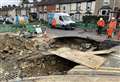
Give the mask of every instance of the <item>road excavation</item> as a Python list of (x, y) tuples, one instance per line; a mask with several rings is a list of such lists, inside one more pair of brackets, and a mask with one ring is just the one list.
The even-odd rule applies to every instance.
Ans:
[[(120, 60), (119, 51), (116, 49), (119, 49), (119, 43), (108, 45), (106, 47), (106, 42), (98, 42), (93, 40), (80, 38), (72, 37), (67, 37), (51, 39), (47, 37), (42, 37), (24, 38), (17, 35), (7, 34), (1, 34), (0, 37), (0, 63), (0, 80), (1, 82), (8, 81), (18, 78), (24, 79), (25, 78), (38, 77), (42, 76), (55, 75), (76, 75), (74, 74), (83, 75), (87, 75), (91, 74), (91, 77), (93, 72), (94, 71), (94, 72), (97, 75), (111, 75), (116, 76), (120, 75), (120, 69), (119, 60)], [(69, 58), (70, 56), (73, 58), (71, 53), (66, 53), (68, 52), (72, 52), (72, 50), (75, 50), (75, 54), (77, 52), (82, 52), (82, 55), (81, 53), (75, 55), (77, 56), (83, 57), (87, 51), (88, 56), (91, 56), (90, 54), (91, 54), (96, 57), (94, 58), (97, 60), (93, 60), (91, 59), (94, 64), (95, 62), (93, 61), (99, 61), (99, 57), (101, 61), (100, 66), (98, 63), (98, 67), (91, 67), (91, 66), (97, 65), (96, 64), (92, 65), (92, 64), (85, 62), (91, 58), (88, 57), (88, 59), (84, 57), (82, 60), (81, 59), (81, 58), (79, 60), (75, 61), (77, 59), (73, 59)], [(64, 50), (60, 52), (61, 54), (62, 55), (63, 53), (68, 56), (67, 58), (63, 56), (60, 56), (60, 55), (57, 51), (57, 50), (61, 49)], [(84, 67), (82, 69), (78, 67), (77, 70), (74, 67), (79, 66), (79, 65)], [(106, 71), (100, 71), (98, 73), (97, 70), (102, 70), (100, 69), (105, 70), (102, 68), (105, 68)], [(50, 52), (51, 50), (54, 51), (56, 51), (56, 54)], [(80, 60), (81, 60), (81, 62), (76, 62)], [(102, 46), (100, 45), (105, 45), (105, 46), (100, 47)], [(91, 68), (94, 69), (90, 71)], [(107, 71), (108, 70), (112, 70), (111, 71)], [(85, 61), (83, 61), (84, 59), (85, 58)], [(76, 71), (75, 73), (74, 68)], [(73, 72), (72, 69), (72, 67), (73, 68)], [(71, 49), (70, 51), (68, 50)], [(64, 52), (65, 50), (65, 54)], [(103, 63), (102, 61), (103, 59)], [(87, 66), (87, 70), (86, 68)]]

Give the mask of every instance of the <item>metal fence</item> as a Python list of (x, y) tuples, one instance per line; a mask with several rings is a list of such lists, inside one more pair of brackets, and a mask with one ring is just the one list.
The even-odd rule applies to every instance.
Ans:
[(3, 32), (16, 32), (16, 26), (11, 24), (0, 24), (0, 33)]

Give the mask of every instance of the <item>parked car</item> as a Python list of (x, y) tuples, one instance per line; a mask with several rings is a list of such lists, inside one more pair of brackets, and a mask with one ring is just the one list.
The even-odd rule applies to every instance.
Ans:
[(5, 20), (6, 24), (14, 24), (14, 22), (15, 18), (10, 16), (5, 18), (7, 19)]

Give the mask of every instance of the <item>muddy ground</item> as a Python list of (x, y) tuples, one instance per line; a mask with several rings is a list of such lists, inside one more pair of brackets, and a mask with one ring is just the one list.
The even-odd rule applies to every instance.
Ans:
[(49, 75), (57, 75), (66, 74), (68, 70), (79, 64), (73, 62), (59, 57), (55, 55), (46, 55), (45, 51), (46, 52), (50, 49), (57, 49), (61, 47), (68, 47), (70, 48), (79, 50), (84, 51), (108, 49), (119, 44), (120, 43), (116, 43), (112, 44), (106, 41), (104, 42), (98, 42), (91, 40), (82, 39), (78, 38), (64, 38), (56, 39), (53, 41), (49, 42), (45, 42), (45, 39), (41, 38), (40, 39), (39, 41), (31, 39), (26, 39), (18, 36), (8, 35), (0, 35), (0, 80), (5, 80), (13, 79), (17, 77), (23, 78), (26, 77), (31, 77)]

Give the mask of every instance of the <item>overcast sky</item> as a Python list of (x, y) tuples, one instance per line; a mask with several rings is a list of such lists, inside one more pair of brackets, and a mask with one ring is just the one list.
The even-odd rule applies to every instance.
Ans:
[[(21, 0), (0, 0), (0, 7), (6, 5), (10, 5), (8, 4), (13, 5), (13, 4), (18, 5), (20, 1)], [(31, 1), (33, 0), (29, 0)]]

